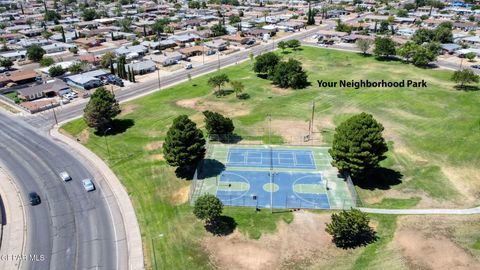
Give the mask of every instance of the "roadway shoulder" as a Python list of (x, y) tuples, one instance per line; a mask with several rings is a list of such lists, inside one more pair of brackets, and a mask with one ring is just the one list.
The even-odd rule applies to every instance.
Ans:
[(103, 176), (115, 197), (120, 209), (125, 230), (128, 250), (128, 260), (129, 264), (128, 269), (135, 270), (144, 269), (144, 262), (143, 249), (141, 235), (139, 226), (134, 209), (128, 194), (118, 178), (103, 160), (81, 144), (69, 137), (59, 132), (59, 125), (55, 125), (50, 131), (50, 134), (53, 138), (63, 142), (70, 146), (74, 150), (83, 156), (92, 163)]
[(17, 269), (21, 269), (22, 265), (23, 259), (16, 259), (12, 256), (27, 255), (25, 252), (26, 244), (26, 236), (27, 230), (26, 223), (25, 206), (20, 193), (15, 183), (6, 171), (0, 167), (0, 190), (2, 213), (0, 236), (0, 255), (2, 259), (0, 261), (0, 270)]

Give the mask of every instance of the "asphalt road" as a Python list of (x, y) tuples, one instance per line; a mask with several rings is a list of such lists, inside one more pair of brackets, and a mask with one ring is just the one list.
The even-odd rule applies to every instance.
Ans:
[[(162, 89), (179, 81), (187, 79), (187, 74), (194, 76), (214, 71), (218, 69), (219, 65), (219, 61), (213, 61), (189, 70), (184, 70), (171, 75), (160, 78), (160, 84)], [(153, 79), (149, 81), (135, 84), (131, 86), (122, 88), (116, 92), (117, 99), (121, 102), (159, 89), (159, 84), (157, 79)], [(231, 65), (248, 58), (250, 53), (257, 55), (261, 53), (269, 51), (276, 48), (276, 41), (275, 44), (262, 44), (254, 47), (250, 50), (243, 51), (226, 57), (220, 60), (220, 67)], [(37, 114), (25, 116), (25, 120), (33, 126), (45, 131), (50, 129), (55, 122), (52, 110), (48, 110)], [(70, 104), (60, 108), (55, 109), (58, 122), (59, 122), (83, 115), (83, 110), (87, 102), (79, 102), (75, 104)], [(319, 28), (315, 27), (304, 32), (297, 33), (296, 35), (287, 37), (283, 40), (296, 39), (302, 39), (316, 32)]]
[[(128, 265), (123, 223), (110, 191), (97, 172), (92, 172), (85, 167), (80, 158), (72, 155), (67, 146), (62, 145), (40, 134), (20, 119), (5, 114), (0, 111), (0, 161), (13, 177), (21, 192), (24, 200), (27, 224), (25, 256), (36, 256), (37, 260), (24, 260), (22, 269), (56, 269), (60, 270), (73, 269), (126, 269)], [(81, 179), (92, 177), (97, 189), (91, 192), (86, 192), (81, 183)], [(28, 202), (28, 194), (31, 190), (37, 192), (42, 200), (41, 205), (31, 206)], [(59, 178), (58, 173), (67, 170), (74, 180), (65, 183)]]

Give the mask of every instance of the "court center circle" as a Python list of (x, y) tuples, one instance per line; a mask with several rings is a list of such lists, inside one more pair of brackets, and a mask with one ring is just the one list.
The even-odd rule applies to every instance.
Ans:
[(263, 189), (268, 192), (277, 192), (279, 189), (279, 185), (278, 185), (274, 183), (267, 183), (263, 185)]

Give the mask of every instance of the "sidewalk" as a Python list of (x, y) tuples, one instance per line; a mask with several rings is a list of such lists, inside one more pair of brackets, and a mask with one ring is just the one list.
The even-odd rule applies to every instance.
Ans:
[(360, 211), (368, 213), (381, 214), (408, 215), (465, 215), (480, 214), (480, 206), (475, 208), (459, 209), (388, 209), (366, 208), (358, 208)]
[(144, 261), (142, 241), (139, 226), (134, 209), (129, 196), (120, 181), (103, 160), (101, 159), (88, 149), (73, 139), (64, 135), (59, 132), (59, 127), (64, 123), (59, 123), (59, 125), (55, 125), (50, 131), (50, 135), (55, 139), (60, 141), (66, 144), (75, 150), (79, 154), (86, 158), (90, 162), (95, 165), (96, 169), (100, 172), (113, 193), (120, 210), (125, 231), (126, 236), (128, 259), (128, 269), (133, 270), (137, 270), (144, 269)]
[(16, 186), (11, 179), (11, 177), (0, 166), (0, 194), (2, 203), (5, 210), (5, 217), (2, 217), (4, 222), (0, 227), (0, 270), (21, 269), (22, 263), (23, 260), (13, 260), (10, 256), (27, 255), (25, 252), (26, 242), (26, 234), (27, 230), (25, 218), (24, 203)]

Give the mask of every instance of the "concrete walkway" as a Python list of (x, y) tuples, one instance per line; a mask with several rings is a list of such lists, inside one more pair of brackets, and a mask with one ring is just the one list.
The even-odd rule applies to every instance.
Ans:
[(137, 270), (144, 269), (144, 261), (142, 241), (139, 226), (134, 209), (129, 196), (121, 182), (104, 161), (84, 146), (73, 139), (59, 132), (59, 128), (63, 123), (59, 123), (59, 125), (55, 125), (50, 131), (50, 135), (54, 138), (68, 145), (79, 154), (86, 158), (100, 172), (113, 193), (121, 213), (126, 235), (126, 239), (128, 250), (128, 269), (133, 270)]
[(388, 209), (366, 208), (358, 208), (360, 211), (368, 213), (383, 214), (406, 215), (465, 215), (480, 214), (480, 207), (474, 207), (476, 208), (458, 209)]
[(5, 217), (3, 217), (4, 224), (1, 224), (0, 237), (0, 270), (21, 269), (22, 265), (23, 259), (15, 259), (13, 256), (29, 255), (25, 253), (27, 228), (26, 224), (24, 203), (17, 187), (7, 172), (0, 167), (0, 194), (3, 206), (5, 210)]

